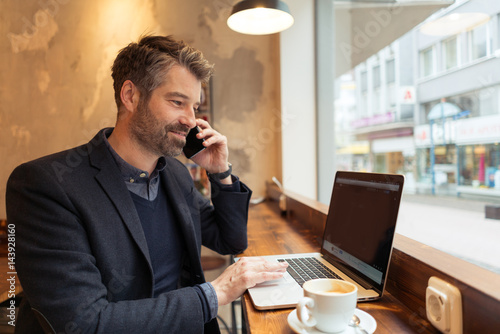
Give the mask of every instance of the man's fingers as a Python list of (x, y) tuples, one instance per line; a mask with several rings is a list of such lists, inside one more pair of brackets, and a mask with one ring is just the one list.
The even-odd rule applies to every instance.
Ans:
[(265, 261), (264, 268), (265, 270), (270, 271), (282, 271), (280, 272), (286, 271), (287, 266), (288, 268), (288, 263), (284, 262), (273, 262)]
[(248, 288), (260, 283), (271, 280), (279, 279), (283, 277), (286, 272), (288, 265), (287, 263), (275, 262), (270, 262), (260, 258), (248, 261), (248, 265), (255, 265), (252, 271), (254, 272), (252, 282), (252, 286), (248, 286)]
[(239, 261), (242, 267), (251, 268), (256, 272), (284, 272), (288, 266), (288, 263), (284, 262), (273, 262), (267, 261), (261, 257), (251, 257), (249, 258), (241, 258)]
[(211, 128), (210, 124), (206, 121), (200, 118), (197, 118), (196, 121), (197, 126), (198, 126), (203, 129), (207, 128)]

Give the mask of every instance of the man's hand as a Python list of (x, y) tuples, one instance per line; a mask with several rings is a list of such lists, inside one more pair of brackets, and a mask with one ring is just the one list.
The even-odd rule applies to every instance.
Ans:
[(282, 278), (288, 265), (287, 263), (269, 262), (262, 258), (257, 258), (253, 257), (247, 258), (244, 257), (230, 266), (216, 279), (211, 283), (215, 290), (218, 298), (218, 302), (219, 306), (228, 304), (242, 295), (247, 289), (252, 287), (259, 283), (271, 280)]
[(203, 144), (206, 148), (191, 159), (209, 173), (221, 173), (228, 170), (228, 153), (227, 138), (212, 128), (209, 123), (201, 119), (197, 119), (196, 122), (200, 129), (200, 131), (197, 135), (198, 138), (205, 140)]

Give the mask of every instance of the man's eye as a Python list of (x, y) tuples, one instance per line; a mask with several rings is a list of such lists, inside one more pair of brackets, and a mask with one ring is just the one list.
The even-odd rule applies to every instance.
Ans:
[(176, 104), (174, 105), (181, 106), (182, 104), (182, 102), (180, 101), (173, 100), (172, 103)]

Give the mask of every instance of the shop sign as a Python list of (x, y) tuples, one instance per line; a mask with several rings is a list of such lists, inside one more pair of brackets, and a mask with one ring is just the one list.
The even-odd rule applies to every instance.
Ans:
[[(433, 132), (433, 141), (434, 145), (440, 145), (454, 143), (456, 140), (456, 121), (451, 121), (451, 120), (444, 123), (444, 127), (442, 123), (437, 123), (433, 124), (432, 128)], [(414, 128), (414, 138), (416, 147), (427, 147), (431, 146), (431, 141), (430, 130), (431, 128), (429, 124), (419, 125)]]
[(377, 125), (390, 123), (394, 122), (395, 118), (394, 117), (394, 113), (390, 112), (387, 112), (387, 113), (375, 115), (371, 117), (367, 117), (355, 120), (351, 123), (351, 127), (354, 128), (358, 128)]
[(500, 142), (500, 115), (491, 115), (493, 116), (488, 116), (465, 119), (457, 120), (457, 144), (476, 143), (493, 143)]
[(403, 86), (401, 87), (400, 88), (400, 103), (403, 104), (415, 104), (416, 99), (415, 94), (415, 87), (413, 86)]

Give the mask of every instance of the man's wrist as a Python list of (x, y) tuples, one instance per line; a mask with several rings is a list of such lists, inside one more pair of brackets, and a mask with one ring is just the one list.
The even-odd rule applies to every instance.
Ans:
[(218, 173), (209, 173), (207, 170), (207, 175), (219, 180), (221, 180), (225, 179), (231, 175), (232, 173), (232, 164), (230, 163), (228, 163), (228, 168), (226, 171)]

